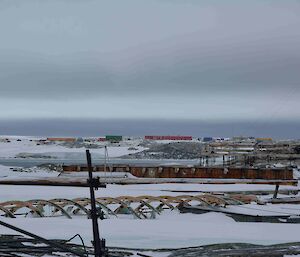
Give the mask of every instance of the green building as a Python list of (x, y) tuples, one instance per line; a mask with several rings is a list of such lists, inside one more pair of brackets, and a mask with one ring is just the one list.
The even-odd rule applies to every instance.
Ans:
[(111, 141), (109, 142), (117, 143), (121, 141), (122, 141), (123, 137), (119, 135), (106, 135), (105, 137), (106, 141)]

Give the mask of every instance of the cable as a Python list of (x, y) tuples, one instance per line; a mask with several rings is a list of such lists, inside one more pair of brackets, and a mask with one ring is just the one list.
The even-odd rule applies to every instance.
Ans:
[(49, 240), (39, 236), (27, 231), (22, 229), (18, 227), (16, 227), (8, 223), (4, 222), (0, 220), (0, 225), (8, 228), (23, 234), (38, 240), (48, 245), (54, 249), (59, 249), (73, 254), (77, 256), (84, 257), (86, 257), (81, 253), (76, 251), (61, 244), (54, 241)]
[[(112, 169), (109, 165), (110, 161), (109, 157), (108, 150), (107, 146), (105, 146), (105, 163), (104, 167), (105, 171), (105, 179), (106, 177), (106, 169), (108, 166), (110, 173), (110, 180), (112, 184), (112, 175), (113, 177), (112, 173)], [(108, 179), (107, 181), (109, 181)]]
[(80, 234), (75, 234), (74, 236), (69, 239), (65, 241), (64, 240), (64, 244), (65, 244), (73, 240), (74, 238), (79, 237), (81, 241), (84, 251), (87, 257), (89, 256), (88, 251), (87, 252), (86, 247), (84, 243), (83, 239)]

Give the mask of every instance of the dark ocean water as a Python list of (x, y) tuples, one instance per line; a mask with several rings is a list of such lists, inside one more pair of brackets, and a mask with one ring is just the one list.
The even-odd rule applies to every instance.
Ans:
[(132, 119), (122, 120), (104, 120), (82, 119), (36, 119), (34, 120), (0, 120), (0, 135), (57, 136), (74, 136), (78, 137), (95, 136), (99, 136), (109, 134), (116, 134), (132, 136), (153, 135), (190, 135), (198, 137), (210, 136), (221, 137), (244, 136), (267, 137), (271, 137), (279, 139), (300, 139), (300, 121), (278, 121), (274, 122), (252, 121), (220, 121), (210, 122), (190, 120), (136, 120)]

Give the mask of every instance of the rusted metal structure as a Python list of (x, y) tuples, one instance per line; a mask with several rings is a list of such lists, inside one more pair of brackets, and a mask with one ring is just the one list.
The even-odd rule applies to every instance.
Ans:
[[(222, 167), (199, 167), (177, 166), (140, 166), (118, 165), (111, 165), (106, 167), (106, 171), (115, 172), (128, 172), (137, 177), (144, 178), (201, 178), (224, 179), (253, 179), (276, 180), (293, 180), (293, 171), (290, 169), (273, 168), (275, 169), (267, 168), (262, 169), (260, 168), (254, 168)], [(63, 165), (63, 171), (68, 172), (75, 172), (88, 171), (87, 166), (83, 165)], [(94, 171), (104, 171), (104, 165), (94, 166)]]
[[(132, 185), (133, 184), (155, 184), (178, 183), (201, 184), (251, 184), (288, 185), (298, 185), (298, 179), (286, 180), (277, 180), (255, 179), (222, 179), (200, 178), (137, 178), (135, 177), (131, 178), (125, 177), (128, 174), (124, 173), (124, 177), (118, 177), (114, 178), (112, 172), (106, 177), (102, 177), (101, 180), (103, 183), (110, 184)], [(80, 175), (83, 175), (78, 178), (69, 178), (72, 173), (65, 173), (59, 177), (40, 178), (11, 179), (0, 180), (0, 185), (19, 185), (42, 186), (59, 186), (82, 187), (90, 187), (86, 180), (86, 175), (83, 171)]]

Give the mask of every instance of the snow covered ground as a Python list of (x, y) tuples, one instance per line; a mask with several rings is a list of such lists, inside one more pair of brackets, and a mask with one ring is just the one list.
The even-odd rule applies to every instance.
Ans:
[[(106, 238), (108, 246), (114, 246), (138, 248), (175, 248), (227, 242), (244, 242), (262, 244), (271, 244), (296, 241), (300, 236), (300, 224), (243, 223), (238, 223), (221, 213), (193, 214), (181, 214), (177, 211), (166, 211), (152, 220), (135, 220), (131, 214), (124, 218), (111, 218), (100, 222), (102, 236)], [(265, 185), (207, 185), (185, 184), (156, 184), (154, 185), (107, 185), (107, 188), (96, 190), (96, 197), (109, 196), (114, 197), (128, 195), (132, 196), (149, 195), (157, 196), (162, 195), (181, 195), (185, 193), (170, 191), (208, 191), (273, 190), (275, 186)], [(82, 216), (70, 220), (63, 217), (37, 218), (21, 217), (14, 219), (1, 217), (2, 220), (47, 238), (55, 238), (68, 239), (78, 232), (82, 235), (86, 244), (90, 244), (92, 237), (91, 221)], [(73, 199), (79, 197), (89, 197), (89, 188), (56, 187), (46, 186), (20, 186), (0, 185), (0, 202), (15, 200), (45, 199), (62, 198)], [(4, 172), (9, 176), (34, 176), (30, 173), (15, 173), (5, 166), (0, 166), (0, 174)], [(16, 232), (0, 227), (0, 232), (13, 234)], [(297, 187), (287, 186), (281, 188), (295, 189)], [(287, 212), (298, 212), (290, 210), (283, 210)], [(40, 175), (43, 173), (35, 173)]]
[[(134, 219), (132, 215), (120, 218), (112, 218), (100, 221), (101, 235), (106, 239), (109, 246), (156, 249), (161, 248), (176, 248), (218, 243), (239, 242), (262, 244), (272, 244), (297, 241), (300, 236), (300, 224), (245, 223), (238, 223), (221, 213), (193, 214), (181, 214), (177, 211), (166, 211), (152, 220), (142, 220)], [(86, 217), (76, 217), (71, 220), (64, 217), (38, 218), (21, 217), (14, 219), (1, 217), (2, 220), (47, 238), (55, 238), (68, 239), (78, 232), (82, 235), (86, 244), (90, 245), (92, 238), (91, 220), (86, 219)], [(275, 186), (263, 185), (206, 185), (184, 184), (157, 184), (155, 185), (107, 185), (107, 188), (96, 191), (96, 197), (108, 196), (114, 197), (128, 195), (132, 196), (147, 195), (157, 196), (162, 195), (180, 195), (184, 193), (165, 191), (169, 190), (205, 191), (262, 190), (273, 190)], [(1, 185), (0, 190), (0, 202), (11, 200), (19, 200), (65, 198), (72, 199), (79, 197), (89, 197), (89, 188), (56, 187), (44, 186), (17, 186)], [(0, 232), (13, 234), (16, 232), (0, 227)], [(300, 213), (300, 210), (283, 210), (287, 212)], [(295, 189), (297, 187), (283, 186), (283, 188)], [(297, 208), (297, 206), (288, 205), (290, 207)], [(8, 168), (2, 166), (2, 170)], [(280, 206), (275, 206), (279, 210)], [(269, 207), (271, 211), (275, 209)]]
[[(165, 211), (155, 219), (149, 220), (134, 219), (131, 214), (126, 217), (106, 219), (100, 222), (101, 236), (106, 238), (108, 246), (155, 249), (160, 248), (176, 248), (218, 243), (241, 242), (260, 244), (272, 244), (299, 241), (300, 235), (300, 224), (248, 223), (239, 223), (221, 213), (191, 214), (181, 214), (177, 211)], [(232, 184), (223, 185), (187, 184), (156, 184), (152, 185), (107, 185), (107, 188), (99, 189), (96, 193), (96, 197), (108, 196), (112, 197), (150, 195), (154, 196), (169, 195), (173, 196), (186, 194), (193, 195), (203, 192), (210, 192), (274, 190), (274, 186), (270, 185)], [(22, 217), (14, 219), (0, 217), (2, 221), (15, 225), (47, 238), (54, 238), (67, 239), (78, 233), (82, 235), (86, 244), (90, 245), (92, 238), (91, 220), (84, 217), (76, 217), (70, 220), (64, 217), (38, 218)], [(89, 188), (83, 188), (40, 186), (20, 186), (0, 185), (0, 201), (42, 199), (65, 198), (72, 199), (80, 197), (89, 197)], [(36, 145), (35, 138), (31, 138), (12, 137), (10, 143), (0, 142), (0, 158), (13, 158), (20, 153), (35, 153), (55, 156), (59, 158), (64, 154), (75, 157), (80, 153), (84, 153), (85, 148), (69, 148), (55, 144), (45, 145)], [(18, 178), (23, 177), (55, 177), (60, 173), (39, 168), (34, 169), (31, 173), (13, 171), (7, 166), (0, 166), (0, 177)], [(130, 153), (144, 150), (145, 148), (137, 146), (138, 142), (129, 143), (135, 146), (138, 150), (129, 150), (129, 145), (115, 146), (108, 146), (109, 157), (116, 157)], [(271, 211), (300, 213), (300, 208), (295, 205), (279, 205), (274, 207), (269, 205), (265, 207)], [(104, 156), (104, 148), (90, 150), (98, 156)], [(0, 227), (0, 234), (15, 234), (16, 232)], [(280, 186), (280, 189), (299, 189), (299, 187), (289, 186)], [(244, 207), (256, 208), (250, 205)], [(286, 207), (295, 209), (285, 209)], [(23, 141), (17, 141), (18, 138)]]
[[(220, 243), (239, 242), (243, 242), (259, 244), (272, 244), (297, 241), (300, 236), (300, 224), (284, 224), (262, 223), (238, 223), (223, 214), (217, 213), (210, 213), (198, 215), (194, 214), (180, 214), (175, 212), (160, 215), (157, 219), (152, 220), (124, 219), (118, 219), (114, 218), (101, 221), (100, 226), (101, 236), (107, 239), (107, 245), (112, 246), (138, 248), (142, 249), (147, 248), (151, 249), (164, 248), (176, 248)], [(63, 218), (19, 218), (15, 219), (1, 218), (1, 220), (37, 234), (47, 238), (56, 238), (67, 239), (79, 232), (84, 239), (86, 244), (90, 245), (92, 238), (91, 220), (84, 218), (69, 219)], [(15, 232), (1, 227), (1, 233), (9, 234), (14, 234)]]
[[(78, 157), (78, 154), (85, 154), (85, 148), (71, 148), (60, 145), (58, 143), (48, 144), (43, 144), (37, 145), (39, 138), (35, 137), (23, 137), (11, 136), (9, 137), (1, 136), (1, 139), (9, 139), (9, 143), (5, 142), (5, 140), (0, 140), (0, 158), (13, 158), (22, 153), (40, 154), (44, 154), (50, 156), (60, 158), (65, 158), (66, 156), (73, 157)], [(111, 145), (107, 147), (109, 155), (109, 157), (119, 157), (125, 155), (134, 153), (145, 150), (146, 148), (138, 146), (140, 140), (134, 140), (127, 142), (120, 145)], [(94, 155), (98, 157), (104, 157), (105, 152), (104, 147), (106, 143), (102, 142), (97, 142), (98, 146), (103, 148), (91, 149), (90, 152)], [(137, 149), (137, 150), (130, 149), (131, 146)], [(22, 141), (18, 141), (19, 138)]]

